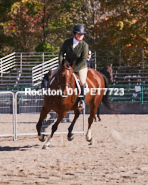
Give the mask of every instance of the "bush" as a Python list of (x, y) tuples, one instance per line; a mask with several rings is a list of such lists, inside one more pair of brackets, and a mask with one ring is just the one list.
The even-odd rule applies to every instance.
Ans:
[(36, 52), (52, 52), (57, 51), (57, 49), (51, 45), (51, 44), (46, 41), (41, 43), (35, 48)]

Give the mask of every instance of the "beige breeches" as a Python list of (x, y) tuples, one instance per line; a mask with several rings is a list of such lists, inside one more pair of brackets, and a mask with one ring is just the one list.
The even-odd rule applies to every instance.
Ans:
[[(80, 70), (79, 69), (78, 75), (80, 79), (82, 85), (84, 85), (86, 82), (87, 74), (88, 68), (86, 68), (88, 67), (84, 68)], [(51, 75), (51, 78), (56, 74), (59, 68), (58, 66)]]
[(80, 70), (79, 69), (78, 75), (80, 79), (82, 85), (84, 85), (86, 82), (87, 74), (88, 68), (86, 68), (88, 67), (84, 68)]

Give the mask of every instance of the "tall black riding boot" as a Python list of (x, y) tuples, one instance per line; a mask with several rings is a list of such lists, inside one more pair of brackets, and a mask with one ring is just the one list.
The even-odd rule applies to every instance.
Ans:
[(84, 93), (85, 91), (84, 90), (86, 87), (86, 82), (85, 84), (81, 86), (81, 90), (80, 101), (78, 105), (78, 108), (84, 109), (85, 108), (85, 104), (86, 94)]

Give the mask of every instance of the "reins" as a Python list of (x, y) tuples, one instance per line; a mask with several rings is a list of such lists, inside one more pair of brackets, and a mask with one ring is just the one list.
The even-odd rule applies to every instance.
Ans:
[[(61, 71), (62, 69), (73, 70), (72, 68), (66, 67), (62, 67), (59, 69), (58, 80), (57, 82), (56, 78), (55, 79), (56, 85), (59, 86), (57, 87), (61, 89), (62, 86), (66, 86), (71, 87), (73, 86), (72, 76), (74, 75), (71, 75), (71, 83), (69, 84), (61, 84), (60, 81)], [(59, 84), (58, 82), (59, 81)]]

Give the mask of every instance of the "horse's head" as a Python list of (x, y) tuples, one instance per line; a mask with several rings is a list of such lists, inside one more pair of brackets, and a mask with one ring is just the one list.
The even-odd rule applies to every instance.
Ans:
[(58, 72), (58, 78), (57, 83), (58, 81), (58, 87), (62, 90), (63, 94), (63, 95), (67, 95), (67, 88), (72, 88), (72, 82), (73, 72), (73, 68), (75, 64), (75, 62), (72, 62), (74, 63), (70, 65), (66, 60), (67, 59), (63, 59), (63, 60)]
[(112, 63), (109, 67), (106, 63), (105, 66), (101, 71), (107, 78), (109, 81), (109, 83), (112, 83), (113, 81), (113, 74)]

